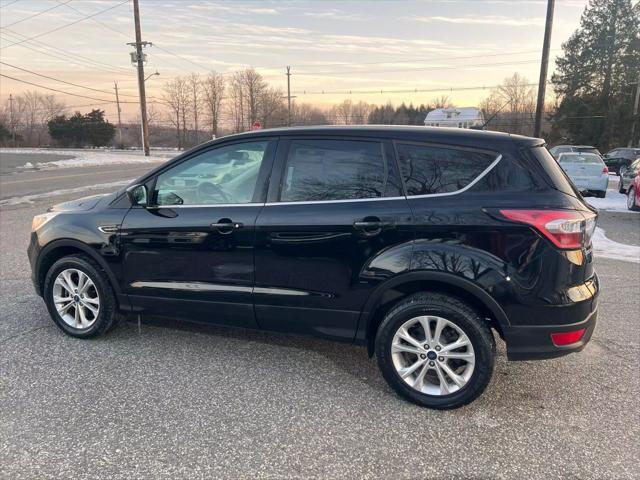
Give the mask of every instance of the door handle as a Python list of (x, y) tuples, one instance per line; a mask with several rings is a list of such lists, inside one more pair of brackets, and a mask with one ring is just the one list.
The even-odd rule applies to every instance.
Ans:
[(355, 229), (360, 230), (372, 230), (382, 228), (384, 224), (380, 221), (356, 221), (353, 225)]
[(366, 237), (372, 237), (376, 236), (382, 232), (385, 225), (378, 217), (366, 217), (362, 220), (356, 221), (353, 224), (353, 228), (359, 231), (361, 236)]
[(243, 224), (239, 222), (234, 222), (228, 219), (222, 219), (217, 222), (210, 224), (210, 228), (218, 230), (219, 233), (224, 234), (229, 234), (238, 229), (242, 228)]

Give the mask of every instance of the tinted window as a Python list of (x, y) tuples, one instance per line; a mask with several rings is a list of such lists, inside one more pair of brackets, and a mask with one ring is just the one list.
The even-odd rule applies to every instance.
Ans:
[(582, 164), (584, 165), (589, 164), (602, 165), (603, 162), (600, 156), (595, 154), (589, 153), (580, 154), (578, 153), (566, 153), (559, 156), (558, 161), (562, 164)]
[(543, 169), (547, 175), (548, 180), (552, 187), (567, 194), (580, 198), (580, 194), (574, 189), (573, 185), (557, 161), (553, 158), (545, 147), (534, 147), (529, 150), (525, 150), (523, 154), (533, 156)]
[(496, 159), (496, 155), (457, 149), (407, 144), (397, 144), (398, 159), (408, 195), (419, 195), (454, 192), (467, 186)]
[(352, 199), (380, 197), (384, 195), (387, 175), (382, 145), (377, 142), (330, 140), (294, 140), (290, 144), (280, 197), (282, 201), (311, 201)]
[(157, 205), (206, 205), (248, 203), (252, 201), (260, 168), (268, 143), (269, 142), (250, 142), (215, 148), (201, 153), (186, 161), (181, 163), (159, 175), (156, 182), (155, 197)]

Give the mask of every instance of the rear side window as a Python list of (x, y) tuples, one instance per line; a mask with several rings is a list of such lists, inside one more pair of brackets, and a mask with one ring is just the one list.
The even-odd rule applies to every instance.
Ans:
[(562, 192), (576, 197), (581, 198), (580, 194), (575, 190), (567, 176), (556, 160), (551, 155), (545, 147), (542, 146), (536, 147), (523, 151), (525, 155), (532, 155), (543, 169), (552, 187)]
[(405, 184), (407, 195), (413, 196), (418, 195), (449, 193), (463, 189), (473, 182), (497, 157), (497, 155), (460, 149), (398, 143), (396, 146), (400, 168)]
[(316, 201), (362, 199), (380, 197), (384, 195), (387, 176), (386, 164), (381, 143), (372, 141), (326, 140), (293, 140), (290, 144), (280, 197), (281, 201)]

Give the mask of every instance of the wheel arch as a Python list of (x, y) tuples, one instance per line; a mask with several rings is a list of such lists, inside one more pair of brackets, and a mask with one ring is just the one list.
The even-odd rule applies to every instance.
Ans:
[(47, 273), (50, 268), (55, 262), (64, 257), (77, 254), (85, 254), (95, 261), (106, 274), (108, 280), (116, 295), (120, 295), (120, 290), (119, 285), (115, 276), (103, 258), (88, 245), (76, 240), (70, 239), (60, 239), (47, 244), (41, 251), (38, 257), (36, 265), (36, 279), (39, 291), (44, 293), (44, 281)]
[(388, 280), (376, 288), (365, 305), (359, 324), (356, 340), (366, 344), (369, 356), (373, 356), (376, 335), (378, 328), (387, 312), (402, 298), (421, 291), (430, 291), (448, 294), (463, 300), (479, 312), (483, 317), (487, 318), (491, 327), (497, 330), (502, 338), (505, 329), (509, 327), (509, 320), (501, 306), (479, 285), (471, 281), (449, 273), (423, 271), (425, 272), (410, 272), (398, 275)]

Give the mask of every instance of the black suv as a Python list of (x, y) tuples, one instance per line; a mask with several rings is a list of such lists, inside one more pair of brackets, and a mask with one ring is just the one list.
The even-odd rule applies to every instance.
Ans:
[(82, 339), (106, 332), (124, 312), (169, 316), (202, 322), (316, 336), (363, 345), (376, 357), (384, 378), (402, 397), (431, 408), (454, 408), (472, 401), (488, 386), (493, 370), (495, 351), (493, 330), (506, 342), (508, 358), (514, 360), (549, 358), (583, 349), (595, 328), (599, 284), (593, 268), (591, 241), (597, 214), (585, 203), (539, 139), (479, 131), (416, 127), (320, 127), (266, 130), (230, 136), (197, 147), (164, 164), (117, 193), (64, 203), (34, 218), (29, 253), (36, 290), (43, 297), (54, 321), (65, 333)]

